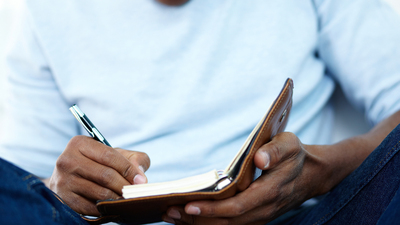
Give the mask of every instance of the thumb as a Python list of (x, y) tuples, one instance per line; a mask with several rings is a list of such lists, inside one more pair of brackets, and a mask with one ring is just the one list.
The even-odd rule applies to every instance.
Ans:
[(264, 170), (270, 169), (275, 167), (282, 161), (295, 155), (301, 150), (302, 146), (300, 141), (297, 136), (292, 133), (286, 132), (284, 133), (280, 133), (273, 137), (271, 141), (265, 144), (258, 149), (254, 157), (254, 163), (259, 169)]

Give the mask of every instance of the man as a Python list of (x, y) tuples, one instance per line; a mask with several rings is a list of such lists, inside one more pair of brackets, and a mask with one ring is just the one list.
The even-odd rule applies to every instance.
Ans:
[[(6, 115), (9, 119), (5, 125), (2, 141), (2, 156), (43, 178), (51, 177), (47, 183), (71, 208), (82, 214), (99, 215), (94, 204), (99, 199), (116, 198), (121, 195), (122, 185), (171, 180), (226, 166), (260, 117), (264, 113), (287, 77), (293, 78), (295, 83), (294, 104), (287, 130), (293, 133), (282, 133), (260, 149), (254, 159), (257, 166), (266, 172), (244, 192), (224, 201), (190, 203), (183, 208), (171, 207), (164, 218), (168, 222), (180, 223), (218, 224), (225, 220), (232, 223), (266, 223), (310, 198), (328, 192), (355, 169), (400, 121), (400, 103), (399, 48), (400, 33), (398, 16), (382, 3), (376, 0), (340, 1), (262, 1), (249, 3), (241, 1), (190, 1), (179, 7), (166, 6), (153, 1), (116, 1), (108, 2), (76, 1), (56, 2), (40, 0), (26, 2), (26, 9), (15, 37), (16, 45), (9, 55), (10, 67), (9, 79), (10, 87)], [(329, 99), (334, 87), (334, 79), (341, 85), (350, 101), (364, 111), (368, 119), (376, 126), (369, 133), (332, 145), (328, 145), (333, 121)], [(106, 147), (87, 137), (76, 136), (85, 132), (68, 112), (68, 106), (78, 104), (91, 118), (113, 146), (145, 152), (151, 160), (152, 167), (144, 174), (149, 167), (150, 161), (144, 154)]]

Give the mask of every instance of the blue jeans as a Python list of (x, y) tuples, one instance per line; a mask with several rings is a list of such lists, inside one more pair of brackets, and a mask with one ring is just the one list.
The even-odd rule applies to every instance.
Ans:
[(280, 221), (278, 224), (314, 225), (327, 224), (370, 224), (387, 225), (400, 224), (400, 154), (398, 153), (400, 149), (400, 125), (398, 125), (372, 153), (367, 158), (362, 164), (339, 184), (330, 192), (316, 205), (303, 210), (295, 216), (284, 221)]
[(75, 212), (70, 208), (59, 200), (52, 191), (45, 187), (45, 186), (38, 178), (23, 170), (0, 158), (0, 224), (30, 224), (34, 225), (39, 224), (78, 224), (87, 225), (88, 223), (80, 217), (80, 215)]

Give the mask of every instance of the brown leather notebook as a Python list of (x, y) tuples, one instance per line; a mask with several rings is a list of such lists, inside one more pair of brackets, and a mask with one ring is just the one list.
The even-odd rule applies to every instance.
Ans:
[(111, 221), (124, 223), (139, 224), (162, 221), (161, 217), (166, 211), (168, 207), (175, 205), (184, 205), (190, 201), (201, 200), (218, 200), (228, 198), (246, 189), (254, 179), (256, 168), (253, 161), (254, 155), (259, 148), (264, 144), (268, 142), (278, 133), (282, 132), (286, 126), (292, 104), (293, 86), (293, 80), (287, 79), (282, 90), (267, 112), (254, 129), (239, 152), (225, 170), (221, 173), (211, 172), (197, 176), (181, 180), (163, 183), (136, 185), (131, 185), (123, 188), (124, 199), (98, 201), (97, 207), (102, 216), (95, 219), (84, 218), (88, 221), (95, 224), (109, 222)]

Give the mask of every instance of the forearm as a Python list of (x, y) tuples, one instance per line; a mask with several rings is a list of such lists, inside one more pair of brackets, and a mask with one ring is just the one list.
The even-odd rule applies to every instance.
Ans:
[(400, 110), (386, 119), (382, 121), (367, 133), (365, 134), (353, 137), (332, 145), (321, 146), (313, 145), (305, 147), (309, 151), (310, 155), (315, 157), (320, 163), (317, 165), (320, 167), (319, 174), (314, 176), (323, 180), (320, 187), (320, 194), (326, 193), (340, 182), (360, 165), (367, 157), (383, 140), (400, 122)]

